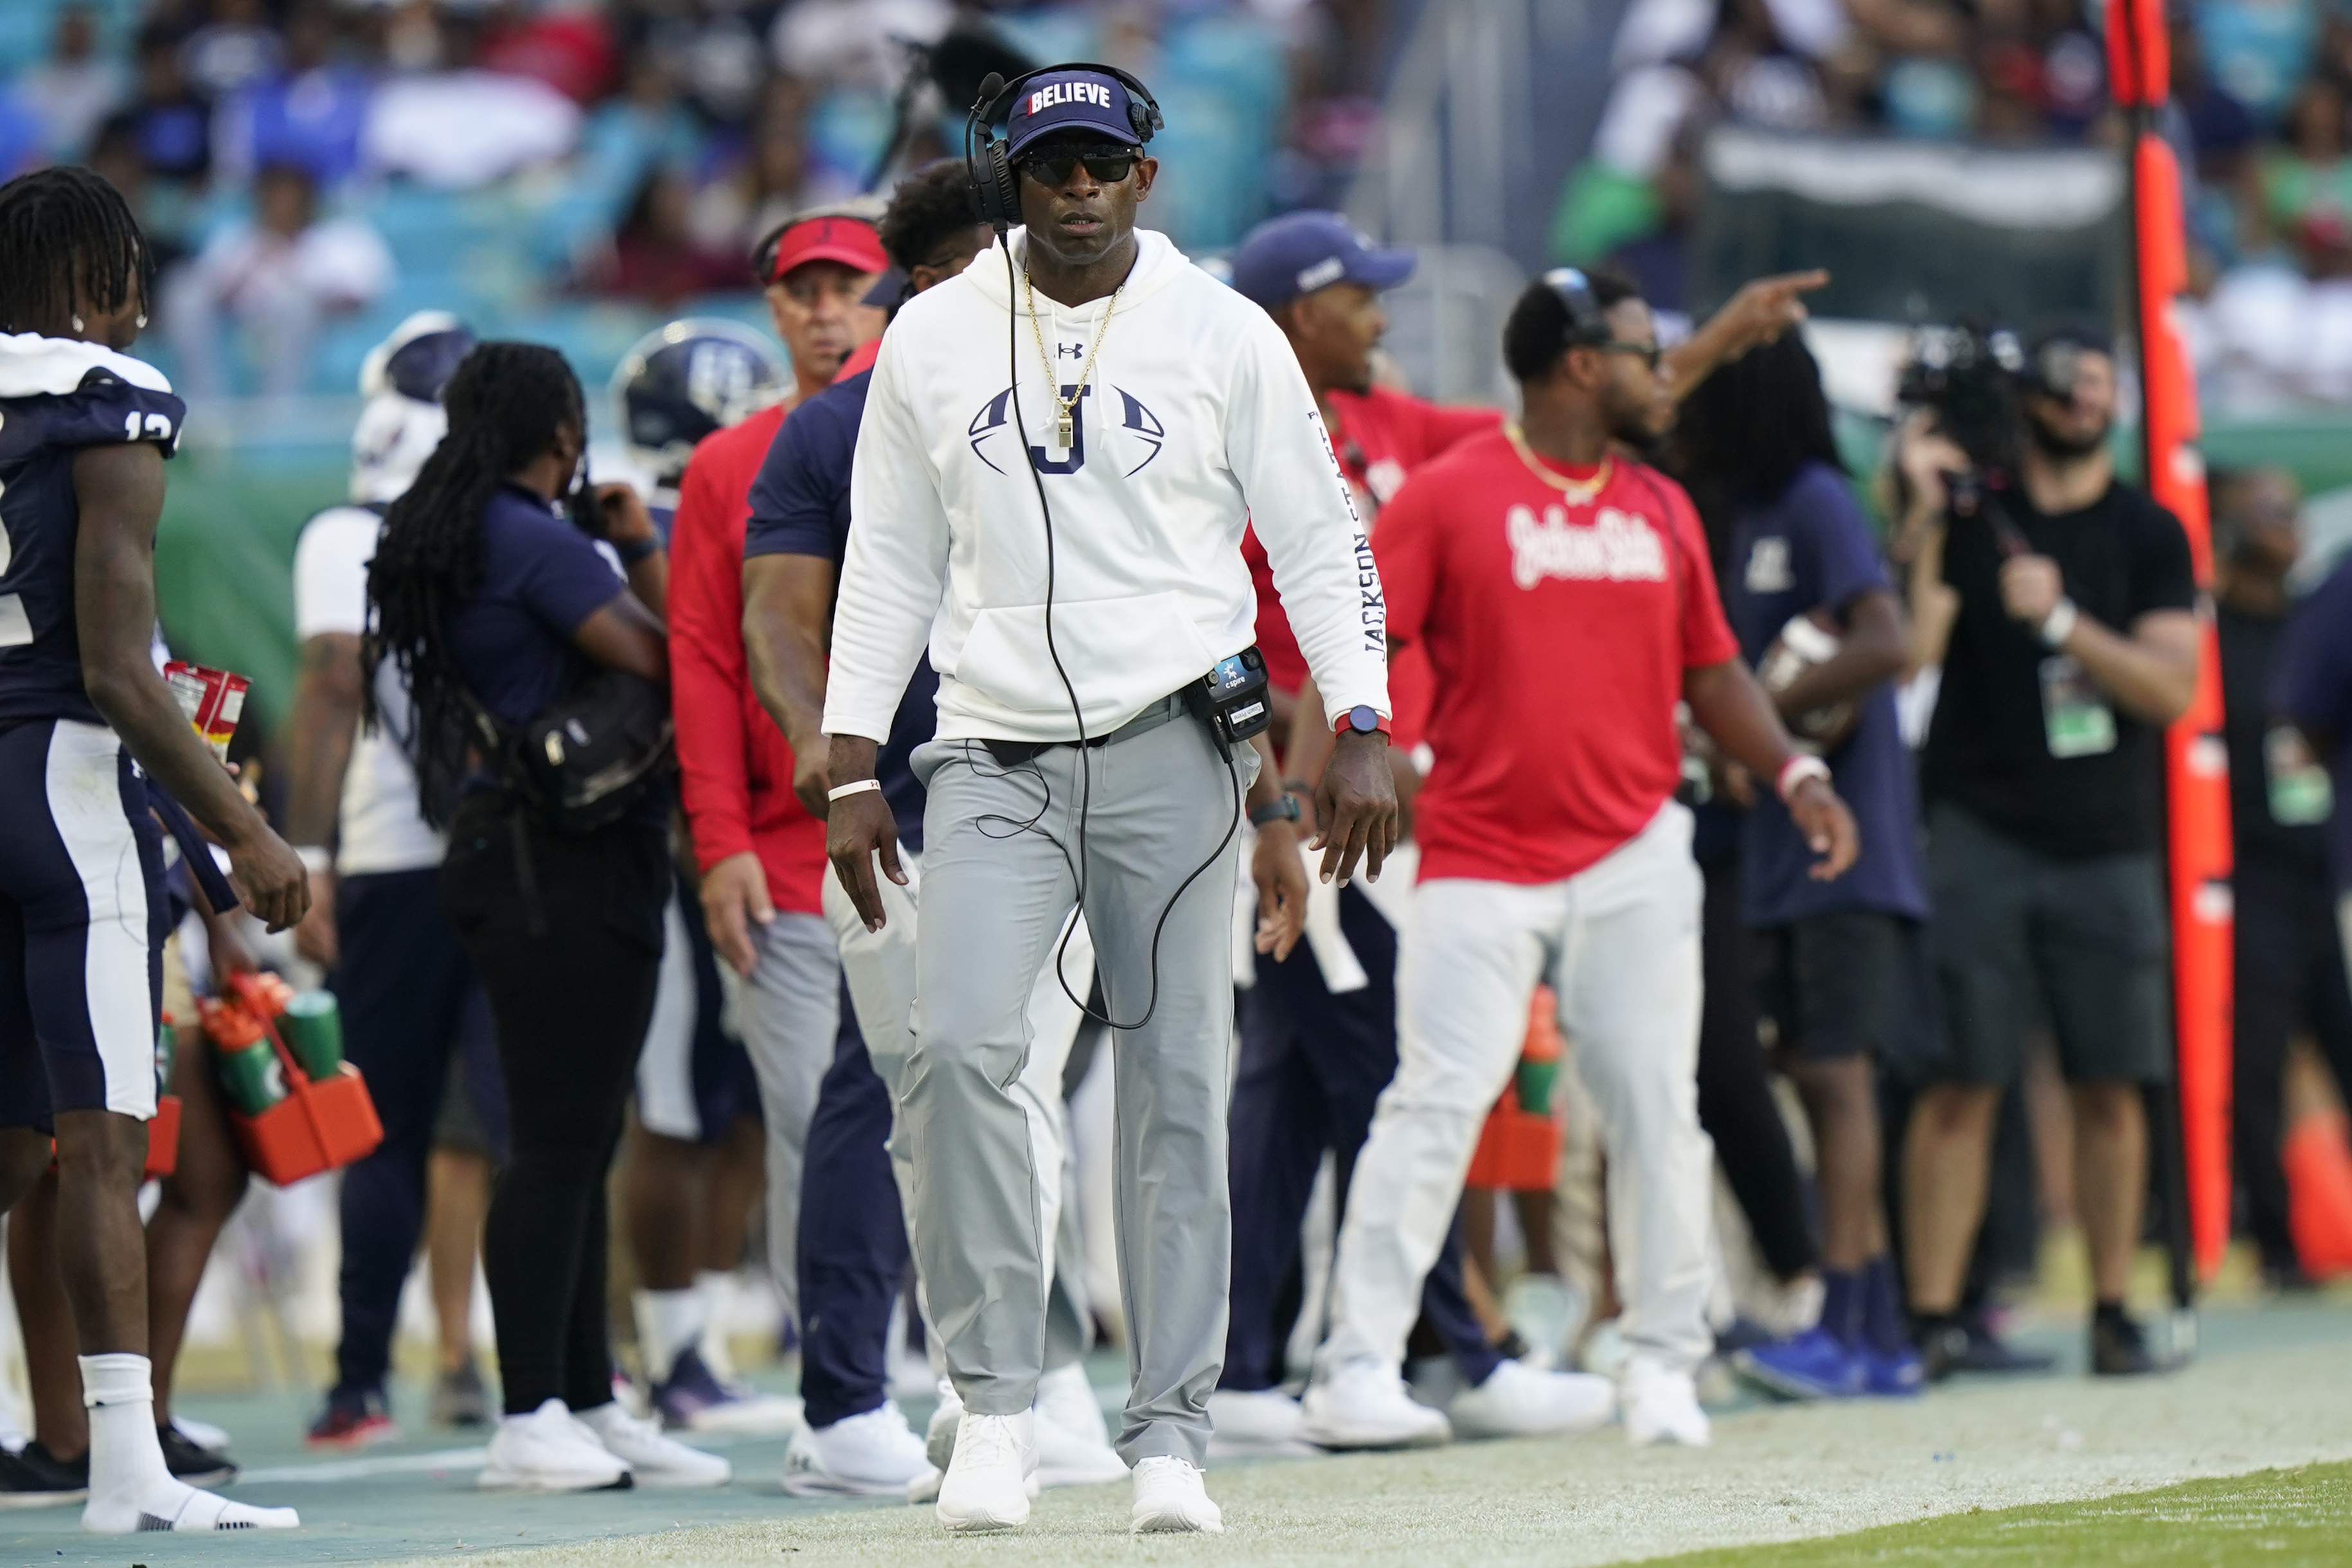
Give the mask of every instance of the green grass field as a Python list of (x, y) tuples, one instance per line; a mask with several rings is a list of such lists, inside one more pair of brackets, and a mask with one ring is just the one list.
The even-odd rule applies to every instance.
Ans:
[(1695, 1552), (1648, 1560), (1653, 1568), (1868, 1568), (1889, 1564), (1937, 1564), (1938, 1568), (2230, 1568), (2254, 1561), (2279, 1568), (2334, 1568), (2352, 1559), (2352, 1465), (2330, 1464), (2194, 1482), (2097, 1500), (1969, 1512), (1820, 1541)]

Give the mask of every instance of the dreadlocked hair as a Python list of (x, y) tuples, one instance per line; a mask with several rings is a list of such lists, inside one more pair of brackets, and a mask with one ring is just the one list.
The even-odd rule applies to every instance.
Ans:
[(0, 186), (0, 331), (63, 336), (79, 309), (111, 312), (134, 300), (144, 310), (152, 279), (153, 257), (125, 200), (110, 184), (86, 167), (55, 166), (21, 175)]
[(1719, 368), (1688, 395), (1678, 413), (1669, 448), (1668, 469), (1685, 486), (1700, 515), (1717, 575), (1725, 574), (1740, 511), (1776, 501), (1809, 463), (1843, 468), (1818, 365), (1800, 334), (1791, 331)]
[(446, 633), (446, 622), (479, 585), (482, 568), (482, 516), (501, 481), (555, 446), (561, 427), (585, 432), (584, 405), (578, 380), (558, 351), (536, 344), (493, 341), (481, 343), (459, 364), (443, 393), (449, 429), (408, 490), (388, 509), (367, 580), (373, 618), (363, 641), (365, 712), (369, 723), (380, 722), (374, 676), (388, 657), (411, 696), (414, 731), (401, 739), (416, 764), (423, 814), (436, 827), (444, 824), (467, 770), (473, 733), (471, 710)]

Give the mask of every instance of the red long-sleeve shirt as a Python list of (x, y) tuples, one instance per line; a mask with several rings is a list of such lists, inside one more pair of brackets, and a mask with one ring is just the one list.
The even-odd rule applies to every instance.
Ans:
[(771, 900), (780, 910), (821, 913), (822, 878), (827, 871), (824, 823), (807, 815), (792, 791), (793, 753), (752, 690), (742, 635), (742, 556), (751, 484), (786, 412), (779, 406), (707, 437), (696, 449), (681, 481), (671, 537), (668, 600), (672, 689), (682, 793), (698, 865), (706, 870), (720, 859), (747, 851), (757, 852), (766, 874)]

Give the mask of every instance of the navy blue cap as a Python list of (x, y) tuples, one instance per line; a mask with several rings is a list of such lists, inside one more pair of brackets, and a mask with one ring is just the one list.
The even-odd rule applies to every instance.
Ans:
[(1127, 88), (1114, 78), (1099, 71), (1075, 69), (1044, 74), (1026, 82), (1013, 100), (1007, 116), (1009, 153), (1015, 157), (1037, 139), (1058, 132), (1090, 131), (1120, 146), (1140, 146), (1150, 136), (1148, 111), (1134, 104)]
[(1417, 258), (1409, 250), (1380, 248), (1339, 213), (1310, 209), (1289, 213), (1260, 224), (1246, 236), (1232, 259), (1232, 283), (1238, 291), (1269, 310), (1333, 283), (1348, 281), (1383, 290), (1402, 283), (1413, 271)]

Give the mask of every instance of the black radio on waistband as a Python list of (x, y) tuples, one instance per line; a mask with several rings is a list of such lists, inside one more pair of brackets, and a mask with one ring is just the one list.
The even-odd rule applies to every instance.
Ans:
[(1221, 742), (1230, 744), (1244, 742), (1265, 730), (1271, 722), (1268, 678), (1262, 655), (1254, 645), (1218, 662), (1208, 674), (1183, 689), (1187, 702)]

